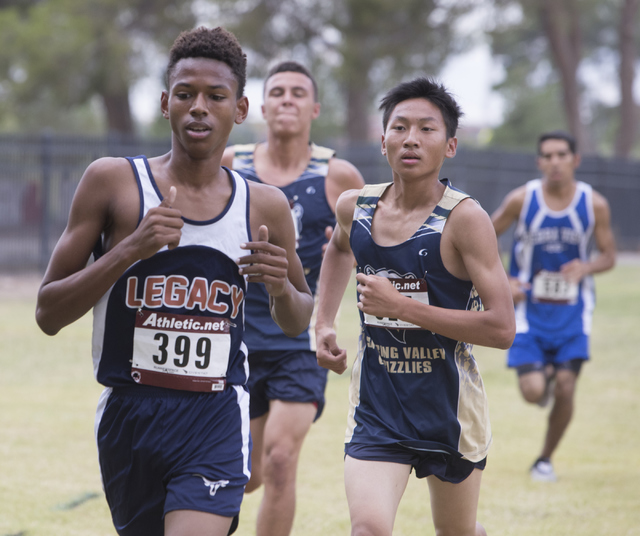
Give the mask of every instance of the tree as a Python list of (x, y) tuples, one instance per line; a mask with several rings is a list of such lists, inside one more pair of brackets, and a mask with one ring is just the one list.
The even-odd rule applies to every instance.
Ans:
[[(507, 74), (506, 79), (498, 86), (510, 100), (509, 110), (516, 111), (521, 99), (530, 99), (532, 92), (546, 93), (546, 88), (557, 87), (561, 94), (565, 120), (563, 126), (574, 134), (583, 152), (594, 152), (597, 146), (611, 145), (600, 132), (589, 127), (595, 116), (608, 117), (609, 113), (600, 111), (607, 105), (599, 101), (598, 86), (603, 84), (602, 78), (590, 86), (584, 75), (590, 69), (607, 73), (613, 63), (612, 58), (618, 57), (620, 101), (616, 152), (620, 156), (628, 156), (632, 150), (637, 129), (636, 108), (632, 91), (635, 68), (638, 60), (638, 51), (634, 39), (634, 31), (638, 22), (638, 0), (611, 0), (605, 3), (594, 0), (494, 0), (495, 24), (490, 33), (494, 55), (501, 58)], [(607, 136), (612, 129), (604, 129)], [(531, 138), (539, 134), (530, 132)]]
[(249, 49), (249, 58), (253, 76), (264, 76), (269, 65), (286, 57), (300, 60), (311, 67), (318, 78), (330, 77), (336, 79), (346, 110), (346, 131), (350, 141), (365, 141), (369, 139), (369, 120), (373, 99), (382, 91), (389, 89), (404, 78), (419, 73), (437, 74), (449, 54), (463, 50), (468, 43), (454, 33), (454, 23), (461, 15), (467, 13), (477, 3), (472, 0), (451, 1), (443, 0), (345, 0), (341, 2), (328, 2), (324, 0), (250, 0), (240, 3), (233, 0), (216, 0), (222, 15), (228, 22), (227, 27), (236, 34), (244, 47)]
[(633, 96), (633, 90), (635, 74), (635, 66), (637, 59), (637, 45), (635, 39), (635, 32), (637, 25), (640, 0), (625, 0), (620, 13), (619, 32), (619, 54), (620, 58), (619, 67), (620, 89), (621, 96), (620, 107), (620, 122), (615, 145), (615, 155), (622, 157), (629, 157), (637, 137), (638, 125), (638, 111)]
[[(134, 128), (129, 101), (129, 89), (136, 80), (149, 74), (145, 64), (148, 49), (157, 46), (168, 47), (179, 32), (192, 26), (195, 22), (189, 2), (176, 3), (171, 0), (36, 0), (20, 3), (21, 7), (5, 6), (12, 0), (3, 0), (0, 11), (0, 90), (5, 98), (12, 103), (14, 115), (22, 115), (22, 111), (45, 102), (55, 107), (59, 118), (70, 111), (89, 105), (97, 95), (103, 107), (109, 133), (131, 134)], [(55, 122), (56, 114), (50, 113), (45, 115)]]

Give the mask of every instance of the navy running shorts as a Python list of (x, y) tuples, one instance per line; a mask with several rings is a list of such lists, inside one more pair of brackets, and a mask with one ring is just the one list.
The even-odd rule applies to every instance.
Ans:
[(542, 337), (533, 335), (529, 333), (517, 333), (514, 341), (508, 352), (508, 367), (515, 368), (527, 365), (540, 364), (544, 366), (548, 364), (557, 365), (576, 359), (589, 360), (589, 337), (583, 334), (579, 334), (566, 337)]
[(250, 476), (249, 394), (243, 386), (229, 386), (219, 393), (198, 393), (143, 386), (105, 389), (95, 418), (99, 459), (104, 489), (116, 530), (122, 536), (164, 533), (164, 514), (174, 510), (194, 510), (230, 517), (239, 513), (245, 486)]
[(328, 370), (318, 366), (315, 352), (307, 350), (293, 350), (291, 351), (264, 351), (250, 352), (248, 358), (250, 371), (248, 385), (251, 396), (250, 405), (250, 418), (255, 419), (269, 412), (269, 400), (276, 400), (292, 402), (312, 403), (316, 405), (317, 411), (314, 421), (318, 419), (322, 413), (325, 402), (324, 394), (327, 380)]
[(432, 475), (442, 481), (456, 484), (461, 482), (471, 475), (474, 469), (484, 470), (487, 458), (475, 463), (451, 454), (433, 451), (422, 451), (406, 447), (396, 443), (384, 445), (371, 445), (359, 443), (345, 443), (345, 454), (355, 459), (367, 461), (380, 461), (410, 465), (415, 472), (417, 478), (425, 478)]

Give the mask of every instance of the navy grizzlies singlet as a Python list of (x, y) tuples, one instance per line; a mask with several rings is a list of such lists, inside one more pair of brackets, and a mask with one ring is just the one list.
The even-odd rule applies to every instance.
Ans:
[[(486, 458), (491, 441), (491, 435), (486, 394), (471, 345), (453, 340), (398, 319), (372, 316), (361, 312), (361, 332), (358, 355), (353, 366), (349, 396), (350, 400), (349, 421), (345, 440), (347, 444), (398, 445), (425, 452), (445, 453), (476, 463)], [(446, 189), (442, 198), (429, 217), (410, 239), (398, 245), (385, 247), (375, 244), (371, 234), (371, 225), (379, 199), (390, 184), (368, 185), (362, 190), (358, 199), (351, 228), (350, 241), (359, 272), (388, 278), (401, 293), (426, 304), (449, 309), (480, 310), (482, 306), (473, 284), (455, 277), (444, 268), (440, 253), (441, 236), (450, 212), (469, 196), (451, 186), (447, 179), (443, 179)]]
[[(233, 193), (226, 209), (214, 220), (201, 222), (185, 219), (179, 246), (171, 251), (165, 247), (153, 256), (132, 265), (94, 307), (93, 356), (96, 380), (109, 388), (139, 384), (193, 391), (213, 392), (223, 390), (226, 385), (245, 385), (248, 376), (247, 351), (243, 339), (243, 306), (246, 284), (234, 260), (247, 253), (238, 246), (250, 240), (248, 213), (248, 188), (245, 180), (229, 171), (233, 186)], [(130, 159), (138, 182), (141, 201), (140, 221), (150, 209), (159, 205), (162, 198), (144, 157)]]
[[(296, 232), (297, 245), (296, 251), (301, 261), (306, 279), (311, 292), (315, 296), (322, 258), (322, 246), (326, 241), (325, 230), (327, 226), (335, 227), (335, 216), (327, 200), (325, 190), (325, 182), (329, 166), (329, 161), (335, 153), (330, 149), (311, 144), (311, 159), (305, 171), (292, 183), (279, 188), (286, 196), (290, 204)], [(251, 352), (267, 349), (272, 350), (316, 350), (313, 319), (310, 328), (296, 337), (291, 338), (286, 336), (273, 320), (270, 314), (268, 294), (263, 284), (249, 283), (246, 304), (246, 333), (245, 340)], [(254, 160), (255, 144), (237, 146), (232, 167), (244, 177), (257, 182), (261, 182), (255, 169)]]

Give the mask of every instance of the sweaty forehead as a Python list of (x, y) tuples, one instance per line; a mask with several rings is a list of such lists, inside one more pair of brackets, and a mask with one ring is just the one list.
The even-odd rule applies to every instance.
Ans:
[(192, 83), (196, 80), (206, 81), (208, 85), (227, 85), (235, 91), (237, 88), (237, 81), (230, 66), (224, 62), (213, 59), (201, 57), (191, 57), (181, 59), (176, 63), (170, 73), (169, 80), (170, 86), (182, 83)]
[(548, 154), (565, 153), (569, 153), (571, 152), (569, 144), (566, 140), (558, 139), (547, 139), (541, 143), (540, 148), (540, 154), (544, 155)]
[(313, 92), (313, 85), (311, 80), (305, 75), (301, 73), (287, 71), (274, 74), (265, 82), (265, 95), (272, 89), (276, 87), (285, 87), (289, 88), (294, 87), (300, 87), (305, 89), (310, 92)]
[(395, 106), (390, 116), (390, 120), (419, 121), (431, 121), (445, 123), (440, 109), (429, 100), (422, 98), (415, 98), (402, 101)]

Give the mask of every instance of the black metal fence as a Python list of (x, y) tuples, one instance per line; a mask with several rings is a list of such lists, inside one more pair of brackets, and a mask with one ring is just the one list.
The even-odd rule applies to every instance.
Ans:
[[(140, 154), (155, 156), (170, 150), (170, 140), (148, 140), (107, 137), (95, 138), (59, 136), (44, 134), (38, 136), (0, 135), (0, 272), (42, 271), (46, 267), (52, 250), (66, 224), (72, 196), (83, 173), (90, 162), (102, 156), (134, 156)], [(456, 186), (476, 197), (488, 212), (493, 212), (507, 192), (537, 175), (534, 155), (474, 150), (461, 148), (455, 158), (446, 162), (441, 175), (450, 178)], [(608, 199), (612, 209), (612, 223), (620, 249), (640, 251), (640, 221), (636, 214), (640, 211), (640, 162), (585, 157), (578, 173), (578, 178), (591, 184)], [(347, 159), (359, 168), (368, 183), (383, 182), (391, 179), (387, 162), (376, 145), (361, 146), (334, 144), (340, 157)]]

